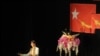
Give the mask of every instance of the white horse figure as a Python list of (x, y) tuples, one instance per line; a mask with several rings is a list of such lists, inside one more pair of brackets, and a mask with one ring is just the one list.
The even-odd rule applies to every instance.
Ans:
[(67, 53), (69, 53), (69, 56), (71, 56), (71, 49), (73, 49), (73, 51), (76, 51), (76, 55), (78, 55), (78, 47), (80, 43), (80, 42), (79, 38), (74, 38), (80, 34), (77, 34), (73, 35), (67, 34), (64, 32), (63, 31), (63, 35), (59, 38), (57, 48), (57, 52), (59, 48), (60, 54), (60, 56), (62, 55), (62, 51), (64, 50), (65, 54), (65, 56), (67, 56)]

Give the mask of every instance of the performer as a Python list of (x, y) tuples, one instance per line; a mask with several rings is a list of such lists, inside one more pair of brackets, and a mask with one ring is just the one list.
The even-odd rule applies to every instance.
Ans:
[(73, 41), (79, 34), (76, 34), (72, 35), (69, 33), (66, 35), (69, 41)]
[(63, 49), (65, 53), (66, 56), (68, 52), (69, 54), (69, 56), (71, 56), (71, 49), (76, 52), (76, 55), (78, 55), (78, 51), (79, 53), (78, 48), (78, 47), (80, 43), (80, 42), (79, 38), (75, 38), (80, 34), (77, 34), (71, 35), (70, 32), (66, 33), (67, 32), (62, 31), (63, 34), (62, 35), (58, 40), (57, 51), (59, 50), (60, 52), (59, 56), (60, 55), (61, 56), (62, 52)]
[(39, 56), (39, 49), (36, 45), (35, 41), (33, 39), (31, 42), (31, 46), (30, 51), (26, 54), (19, 53), (18, 55), (23, 56)]

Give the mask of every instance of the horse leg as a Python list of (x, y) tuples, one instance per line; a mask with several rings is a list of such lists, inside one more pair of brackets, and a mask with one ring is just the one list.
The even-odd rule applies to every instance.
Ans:
[(77, 56), (79, 51), (77, 46), (76, 48), (76, 56)]
[(71, 56), (71, 50), (69, 50), (69, 56)]
[(69, 56), (71, 56), (71, 53), (72, 43), (69, 43), (68, 45), (68, 49), (67, 47), (69, 54)]
[(62, 56), (62, 49), (60, 49), (60, 56)]
[(69, 56), (71, 56), (71, 46), (68, 46), (67, 50), (68, 49)]
[(72, 47), (72, 50), (75, 51), (75, 47)]
[(65, 54), (65, 56), (67, 56), (67, 48), (64, 48)]
[(67, 48), (65, 51), (65, 56), (67, 56)]

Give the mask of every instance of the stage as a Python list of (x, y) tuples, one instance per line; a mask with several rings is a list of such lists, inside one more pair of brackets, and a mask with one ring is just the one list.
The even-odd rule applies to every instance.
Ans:
[[(40, 50), (39, 52), (39, 56), (59, 56), (59, 52), (56, 52), (57, 42), (57, 41), (62, 34), (62, 32), (60, 32), (66, 28), (67, 28), (69, 32), (70, 26), (69, 28), (70, 21), (69, 17), (70, 17), (69, 13), (70, 9), (69, 10), (69, 5), (71, 1), (60, 1), (53, 2), (39, 1), (30, 2), (32, 1), (28, 2), (2, 2), (2, 29), (1, 48), (2, 56), (18, 56), (18, 53), (27, 53), (29, 51), (30, 47), (30, 42), (31, 40), (35, 40), (37, 45), (38, 46)], [(100, 56), (100, 38), (100, 29), (96, 29), (94, 34), (79, 33), (81, 34), (77, 37), (81, 40), (79, 48), (79, 52), (78, 56)], [(83, 1), (82, 3), (96, 3), (97, 7), (97, 13), (100, 13), (100, 9), (99, 2)], [(76, 53), (72, 52), (72, 56), (75, 56), (75, 54)], [(72, 1), (73, 2), (75, 2), (76, 1)], [(80, 2), (81, 4), (81, 1), (78, 2)], [(64, 56), (63, 54), (62, 56)]]

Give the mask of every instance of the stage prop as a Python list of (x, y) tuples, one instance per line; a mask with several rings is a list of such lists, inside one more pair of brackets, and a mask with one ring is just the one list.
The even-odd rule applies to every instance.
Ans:
[(59, 49), (60, 55), (61, 56), (62, 56), (62, 51), (66, 52), (65, 53), (65, 56), (67, 56), (68, 53), (69, 55), (70, 56), (71, 56), (71, 50), (75, 51), (76, 56), (78, 55), (79, 50), (78, 50), (80, 42), (80, 39), (76, 37), (80, 34), (76, 34), (72, 35), (69, 33), (67, 33), (63, 31), (63, 32), (62, 36), (58, 39), (57, 51), (56, 49), (57, 52)]

